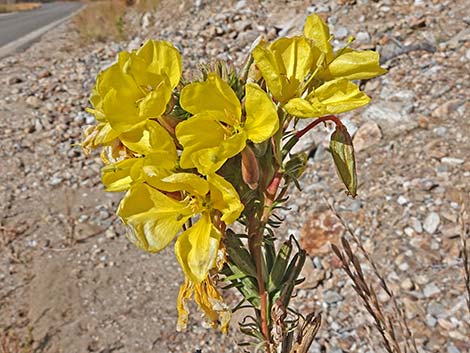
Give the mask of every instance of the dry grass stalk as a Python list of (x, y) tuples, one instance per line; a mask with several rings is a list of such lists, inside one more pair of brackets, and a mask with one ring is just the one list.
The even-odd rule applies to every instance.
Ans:
[[(390, 298), (394, 314), (390, 315), (382, 310), (381, 306), (377, 299), (377, 296), (372, 286), (368, 284), (368, 281), (363, 272), (358, 258), (353, 252), (346, 238), (342, 237), (342, 246), (344, 253), (340, 251), (338, 247), (332, 245), (333, 250), (340, 260), (342, 264), (342, 268), (354, 283), (353, 287), (360, 297), (364, 306), (374, 319), (375, 326), (381, 334), (384, 346), (389, 353), (394, 353), (409, 352), (418, 353), (417, 346), (413, 334), (410, 329), (407, 321), (405, 312), (379, 270), (375, 262), (367, 251), (363, 245), (361, 240), (355, 235), (351, 228), (332, 206), (333, 205), (329, 205), (332, 211), (340, 221), (360, 251), (362, 255), (370, 265), (376, 278), (380, 286)], [(397, 323), (401, 335), (404, 339), (404, 349), (402, 350), (395, 333), (395, 328), (394, 323)]]
[(467, 219), (467, 214), (465, 205), (462, 201), (462, 205), (460, 211), (459, 223), (461, 228), (460, 235), (461, 242), (463, 263), (464, 269), (464, 278), (467, 297), (466, 299), (467, 307), (470, 314), (470, 268), (469, 251), (467, 242), (468, 236), (468, 230), (466, 226), (465, 220)]

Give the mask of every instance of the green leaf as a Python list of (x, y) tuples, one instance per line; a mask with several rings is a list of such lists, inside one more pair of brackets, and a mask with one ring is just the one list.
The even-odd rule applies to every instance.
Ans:
[(337, 125), (335, 130), (331, 137), (330, 144), (330, 148), (336, 168), (341, 179), (348, 190), (348, 194), (354, 197), (357, 195), (357, 179), (355, 159), (354, 150), (351, 137), (348, 132), (345, 126), (341, 125)]
[(289, 258), (292, 250), (292, 243), (289, 239), (288, 241), (284, 242), (279, 251), (276, 257), (273, 267), (269, 276), (268, 289), (270, 292), (275, 290), (282, 284), (282, 280), (286, 272), (287, 267)]

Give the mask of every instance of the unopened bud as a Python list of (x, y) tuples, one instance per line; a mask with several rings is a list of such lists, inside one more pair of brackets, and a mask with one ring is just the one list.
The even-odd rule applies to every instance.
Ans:
[(357, 194), (357, 178), (356, 171), (354, 150), (352, 142), (352, 139), (344, 125), (337, 125), (335, 131), (331, 136), (330, 145), (330, 149), (339, 175), (347, 189), (349, 194), (354, 198)]
[(250, 189), (254, 190), (258, 187), (259, 177), (259, 168), (257, 159), (252, 149), (247, 145), (241, 154), (242, 158), (242, 177), (244, 182), (248, 185)]

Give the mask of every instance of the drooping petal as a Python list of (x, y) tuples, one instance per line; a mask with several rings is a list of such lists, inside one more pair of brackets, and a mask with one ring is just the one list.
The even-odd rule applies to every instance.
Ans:
[(330, 62), (334, 56), (332, 47), (330, 43), (330, 35), (328, 25), (323, 21), (321, 17), (316, 14), (312, 14), (306, 18), (306, 22), (304, 28), (304, 35), (305, 37), (313, 40), (315, 45), (322, 51), (325, 53), (327, 62)]
[(120, 203), (117, 214), (128, 227), (128, 237), (135, 245), (149, 252), (158, 252), (167, 246), (174, 238), (183, 225), (193, 213), (185, 202), (175, 200), (165, 195), (159, 191), (143, 183), (139, 183), (132, 186)]
[(222, 177), (216, 174), (208, 175), (208, 180), (210, 187), (210, 195), (213, 209), (214, 208), (222, 212), (221, 220), (227, 224), (231, 224), (237, 220), (244, 208), (244, 207), (237, 192), (231, 183), (227, 181)]
[(178, 238), (175, 244), (175, 254), (186, 276), (194, 283), (199, 283), (207, 277), (210, 269), (214, 267), (217, 256), (221, 234), (211, 222), (209, 213), (205, 211), (197, 222), (191, 227), (182, 233)]
[(194, 298), (199, 307), (204, 313), (206, 318), (214, 329), (219, 327), (223, 333), (227, 333), (231, 317), (231, 310), (223, 300), (223, 299), (219, 292), (208, 276), (205, 280), (198, 284), (194, 284)]
[(237, 96), (228, 84), (224, 81), (216, 74), (210, 73), (206, 81), (193, 83), (184, 87), (181, 92), (180, 103), (183, 109), (194, 115), (201, 113), (210, 113), (216, 119), (224, 122), (232, 126), (239, 124), (241, 116), (241, 106)]
[(380, 67), (380, 60), (379, 53), (370, 50), (360, 51), (346, 51), (334, 59), (330, 64), (328, 68), (330, 73), (333, 77), (342, 77), (350, 80), (365, 79), (369, 79), (383, 74), (387, 72), (387, 70)]
[(248, 139), (256, 143), (260, 143), (268, 139), (276, 133), (279, 127), (279, 119), (277, 114), (277, 110), (274, 104), (267, 94), (256, 84), (251, 83), (246, 84), (246, 95), (245, 106), (247, 115), (244, 129), (247, 135)]
[(185, 281), (180, 287), (177, 302), (178, 317), (177, 324), (177, 331), (180, 332), (184, 331), (186, 329), (189, 315), (189, 311), (187, 303), (191, 298), (193, 294), (194, 290), (194, 284), (189, 280), (185, 276)]
[(337, 114), (355, 109), (363, 106), (369, 103), (370, 99), (366, 94), (359, 90), (359, 87), (347, 79), (341, 78), (332, 81), (328, 81), (318, 88), (313, 93), (313, 100), (310, 100), (311, 96), (310, 95), (307, 99), (311, 101), (313, 106), (323, 113), (321, 115), (330, 114)]

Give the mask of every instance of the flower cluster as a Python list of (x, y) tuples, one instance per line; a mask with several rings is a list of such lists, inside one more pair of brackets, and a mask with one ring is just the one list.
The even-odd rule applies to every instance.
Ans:
[(178, 50), (166, 41), (148, 41), (137, 51), (119, 53), (117, 62), (99, 74), (90, 99), (93, 108), (88, 110), (96, 117), (97, 124), (86, 131), (82, 146), (87, 151), (100, 146), (104, 147), (101, 156), (105, 165), (102, 170), (102, 181), (108, 192), (126, 192), (116, 212), (128, 229), (128, 238), (138, 247), (153, 253), (162, 250), (175, 240), (174, 252), (186, 278), (178, 296), (179, 328), (184, 329), (187, 319), (186, 300), (193, 297), (212, 325), (226, 331), (230, 317), (230, 310), (224, 303), (216, 285), (216, 276), (227, 261), (223, 238), (229, 236), (226, 228), (237, 220), (246, 225), (266, 211), (265, 199), (276, 175), (287, 176), (284, 159), (283, 138), (288, 134), (289, 122), (297, 118), (318, 118), (355, 109), (368, 103), (369, 99), (352, 80), (372, 78), (385, 72), (379, 65), (378, 53), (370, 51), (355, 51), (346, 47), (334, 53), (328, 28), (321, 18), (314, 14), (307, 18), (303, 35), (290, 38), (280, 38), (271, 44), (261, 41), (252, 52), (251, 66), (245, 77), (219, 69), (205, 71), (201, 81), (182, 83), (182, 61)]

